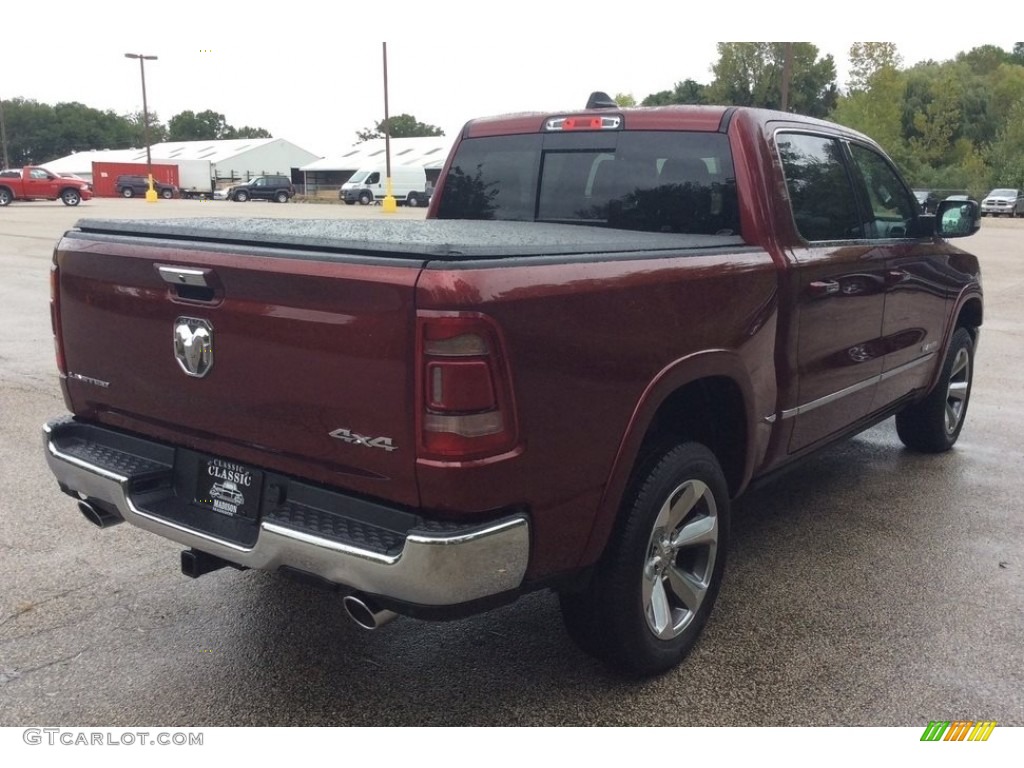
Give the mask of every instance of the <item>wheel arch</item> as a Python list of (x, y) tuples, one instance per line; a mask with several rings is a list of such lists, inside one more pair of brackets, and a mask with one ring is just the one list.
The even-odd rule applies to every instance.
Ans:
[(622, 438), (579, 566), (590, 565), (599, 558), (618, 519), (621, 505), (639, 469), (662, 451), (682, 442), (691, 441), (703, 444), (716, 456), (726, 477), (731, 497), (737, 496), (749, 482), (755, 461), (753, 431), (756, 420), (753, 410), (754, 399), (749, 375), (737, 355), (727, 351), (712, 351), (698, 354), (678, 361), (664, 369), (646, 389), (637, 404)]
[(955, 332), (960, 328), (965, 328), (970, 333), (976, 350), (979, 337), (979, 330), (983, 320), (983, 307), (981, 294), (975, 285), (973, 290), (966, 290), (957, 298), (954, 311), (951, 315), (948, 328), (941, 349), (941, 355), (925, 390), (921, 397), (927, 396), (937, 384), (941, 378), (942, 364), (949, 350)]
[(966, 328), (977, 342), (978, 330), (983, 323), (983, 307), (981, 297), (976, 295), (971, 295), (963, 300), (956, 315), (954, 326), (954, 330), (961, 327)]

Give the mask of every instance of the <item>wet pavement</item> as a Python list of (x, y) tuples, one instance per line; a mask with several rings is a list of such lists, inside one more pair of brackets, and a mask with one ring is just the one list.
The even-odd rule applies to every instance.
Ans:
[(380, 215), (375, 209), (290, 205), (96, 200), (73, 210), (56, 203), (15, 204), (0, 211), (0, 465), (5, 493), (0, 501), (0, 726), (72, 723), (83, 726), (342, 725), (924, 725), (930, 720), (993, 719), (1004, 725), (1024, 725), (1024, 411), (1020, 362), (1024, 344), (1024, 221), (985, 219), (981, 233), (961, 243), (981, 257), (987, 306), (967, 424), (954, 452), (924, 457), (903, 450), (891, 421), (821, 454), (738, 503), (724, 587), (704, 637), (677, 671), (639, 683), (612, 673), (574, 647), (562, 626), (554, 595), (537, 593), (494, 612), (459, 622), (430, 624), (402, 618), (372, 634), (351, 624), (336, 596), (263, 573), (223, 570), (192, 581), (178, 571), (179, 546), (126, 525), (102, 532), (87, 523), (58, 489), (42, 459), (40, 426), (64, 410), (55, 372), (47, 306), (49, 257), (58, 235), (80, 216), (300, 215), (342, 217)]

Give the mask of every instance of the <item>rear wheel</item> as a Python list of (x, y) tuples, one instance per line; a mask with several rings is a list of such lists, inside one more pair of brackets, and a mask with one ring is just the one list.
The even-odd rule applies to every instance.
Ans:
[(6, 188), (0, 186), (0, 207), (4, 207), (8, 205), (12, 202), (13, 197), (11, 192)]
[(67, 206), (77, 206), (81, 200), (81, 196), (78, 190), (72, 189), (66, 189), (61, 194), (61, 201)]
[(641, 676), (661, 673), (677, 665), (690, 651), (702, 631), (715, 601), (723, 575), (729, 523), (729, 501), (727, 485), (717, 459), (704, 445), (686, 442), (662, 454), (642, 474), (622, 509), (623, 518), (588, 587), (583, 592), (560, 595), (561, 610), (569, 633), (580, 646), (611, 665)]
[(130, 198), (134, 196), (134, 192), (132, 188), (126, 187), (121, 190), (121, 195), (126, 198)]
[(281, 191), (275, 194), (275, 198), (276, 202), (281, 203), (287, 203), (289, 200), (289, 196), (287, 192)]
[(406, 199), (406, 204), (408, 207), (415, 208), (420, 205), (420, 201), (418, 196), (414, 193), (410, 193)]
[(922, 401), (907, 407), (896, 416), (897, 434), (906, 447), (922, 452), (938, 453), (950, 450), (957, 440), (965, 421), (972, 383), (974, 344), (970, 332), (964, 328), (958, 328), (954, 334), (938, 382), (932, 392)]

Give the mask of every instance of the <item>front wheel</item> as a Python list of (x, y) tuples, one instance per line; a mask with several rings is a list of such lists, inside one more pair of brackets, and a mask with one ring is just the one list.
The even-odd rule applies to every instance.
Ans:
[(81, 195), (77, 190), (71, 189), (66, 189), (61, 194), (61, 201), (67, 206), (77, 206), (81, 200)]
[(245, 202), (249, 200), (249, 195), (246, 191), (242, 190), (235, 193), (234, 197), (234, 201), (239, 202)]
[(368, 205), (373, 201), (373, 196), (368, 192), (365, 191), (360, 193), (358, 200), (361, 205)]
[(973, 374), (974, 340), (967, 328), (958, 328), (953, 336), (942, 369), (939, 380), (932, 391), (924, 400), (906, 407), (896, 415), (896, 425), (899, 438), (908, 448), (925, 453), (940, 453), (951, 449), (956, 442), (964, 425), (971, 390)]
[(126, 187), (121, 190), (121, 195), (125, 198), (131, 198), (135, 195), (133, 189), (129, 187)]
[(729, 523), (729, 495), (724, 475), (714, 454), (700, 443), (683, 443), (661, 455), (637, 478), (621, 512), (623, 516), (587, 589), (559, 596), (563, 617), (570, 635), (581, 647), (611, 665), (641, 676), (663, 673), (680, 663), (696, 642), (714, 605), (724, 572)]

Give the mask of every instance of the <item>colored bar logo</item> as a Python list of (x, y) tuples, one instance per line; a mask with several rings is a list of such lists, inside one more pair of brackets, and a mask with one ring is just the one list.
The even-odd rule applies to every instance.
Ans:
[(921, 737), (920, 741), (987, 741), (997, 724), (997, 721), (930, 721)]

